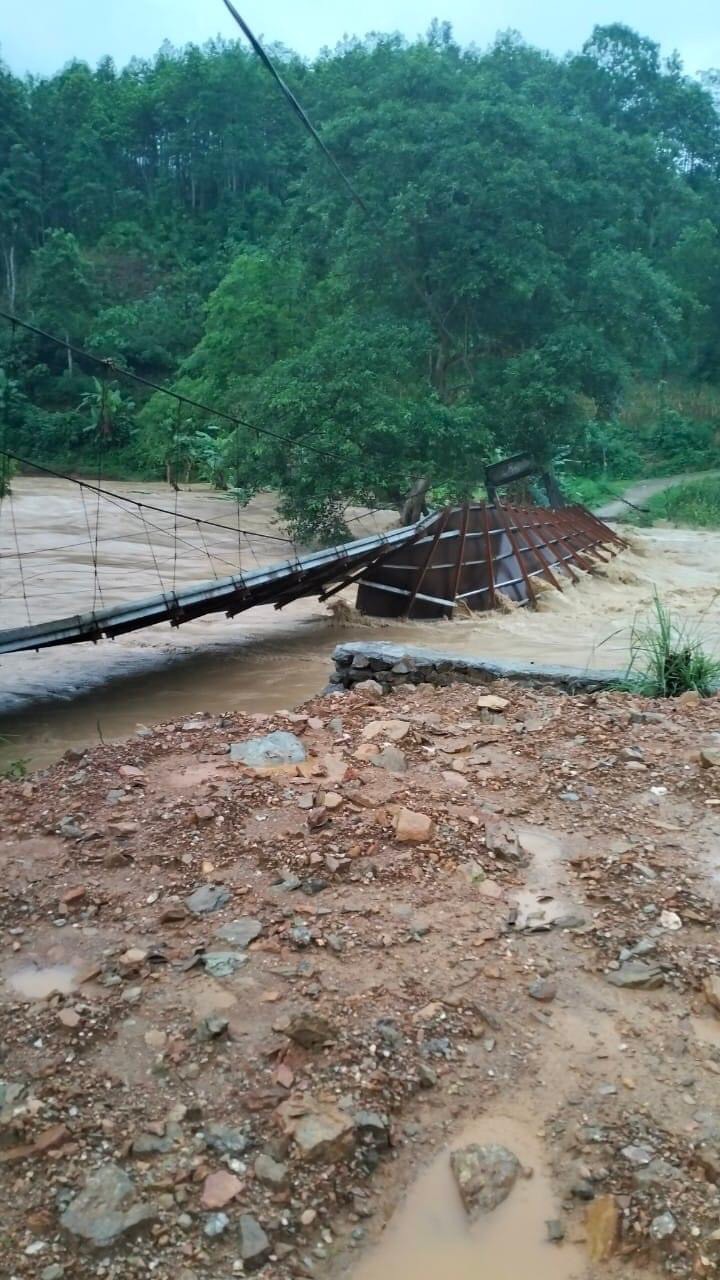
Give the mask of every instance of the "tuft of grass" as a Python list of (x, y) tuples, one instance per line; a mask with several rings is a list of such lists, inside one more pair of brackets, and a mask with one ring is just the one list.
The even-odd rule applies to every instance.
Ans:
[(651, 498), (648, 504), (653, 519), (666, 519), (678, 525), (695, 528), (720, 528), (720, 473), (696, 478), (671, 487)]
[(623, 689), (656, 698), (673, 698), (694, 689), (703, 697), (710, 696), (720, 686), (720, 660), (705, 650), (696, 628), (678, 619), (662, 602), (656, 591), (651, 618), (643, 624), (634, 623), (631, 631), (629, 664), (622, 685)]

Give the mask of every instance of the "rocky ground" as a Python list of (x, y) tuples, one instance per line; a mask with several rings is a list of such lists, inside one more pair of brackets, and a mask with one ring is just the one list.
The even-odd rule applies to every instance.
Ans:
[[(33, 778), (0, 784), (0, 848), (4, 870), (0, 904), (0, 1156), (3, 1190), (0, 1228), (8, 1275), (46, 1280), (90, 1276), (212, 1280), (264, 1269), (274, 1277), (343, 1275), (379, 1233), (417, 1169), (463, 1122), (498, 1110), (530, 1116), (554, 1179), (558, 1210), (548, 1236), (586, 1246), (587, 1275), (635, 1276), (637, 1268), (679, 1277), (720, 1275), (720, 961), (717, 866), (720, 849), (720, 701), (685, 698), (668, 705), (617, 694), (575, 697), (496, 684), (491, 689), (405, 687), (384, 698), (371, 680), (351, 694), (317, 698), (292, 714), (204, 717), (145, 730), (126, 744), (75, 753)], [(463, 1200), (492, 1152), (468, 1148), (452, 1162)], [(516, 1161), (511, 1150), (499, 1161), (510, 1198)]]

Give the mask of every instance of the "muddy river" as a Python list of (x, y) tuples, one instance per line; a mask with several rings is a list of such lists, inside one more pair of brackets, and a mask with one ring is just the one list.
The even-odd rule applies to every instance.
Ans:
[[(391, 624), (361, 618), (352, 611), (353, 591), (345, 593), (343, 614), (313, 599), (293, 603), (280, 612), (267, 605), (229, 620), (220, 615), (200, 619), (174, 631), (167, 623), (114, 641), (0, 658), (0, 765), (21, 757), (37, 768), (53, 761), (67, 748), (127, 736), (141, 725), (202, 710), (264, 712), (294, 705), (327, 683), (332, 649), (340, 641), (364, 637), (431, 645), (479, 655), (598, 667), (622, 667), (627, 659), (632, 624), (651, 610), (654, 588), (688, 625), (699, 628), (711, 647), (720, 647), (717, 570), (720, 534), (657, 528), (633, 534), (631, 546), (598, 576), (565, 591), (544, 593), (537, 611), (523, 610), (454, 622)], [(165, 486), (115, 483), (111, 486), (125, 501), (100, 500), (65, 481), (24, 476), (13, 481), (13, 496), (0, 510), (0, 628), (35, 622), (154, 593), (178, 583), (187, 584), (286, 558), (288, 546), (272, 539), (282, 533), (272, 496), (263, 494), (240, 512), (241, 523), (252, 534), (239, 539), (234, 528), (210, 529), (181, 519), (176, 556), (173, 516), (138, 512), (138, 500), (173, 510), (174, 496)], [(178, 496), (179, 512), (232, 527), (238, 516), (233, 504), (218, 494), (195, 488)], [(393, 516), (353, 514), (356, 535), (388, 528)], [(91, 552), (88, 531), (98, 546), (95, 564)]]

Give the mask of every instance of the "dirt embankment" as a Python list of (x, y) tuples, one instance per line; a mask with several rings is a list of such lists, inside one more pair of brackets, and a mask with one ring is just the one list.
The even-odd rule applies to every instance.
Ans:
[[(437, 1195), (454, 1194), (444, 1147), (466, 1124), (507, 1143), (540, 1181), (513, 1188), (505, 1204), (471, 1229), (479, 1244), (490, 1230), (494, 1259), (522, 1238), (528, 1275), (555, 1276), (716, 1275), (720, 1208), (720, 956), (716, 870), (720, 836), (720, 703), (639, 704), (627, 695), (565, 696), (494, 685), (488, 702), (468, 687), (407, 689), (378, 701), (371, 687), (271, 716), (210, 716), (156, 727), (122, 745), (69, 755), (42, 775), (0, 786), (2, 885), (0, 1161), (3, 1167), (3, 1243), (17, 1277), (153, 1276), (203, 1280), (265, 1269), (272, 1277), (345, 1275), (368, 1245), (360, 1276), (396, 1275), (403, 1258), (370, 1249), (420, 1167), (440, 1150)], [(273, 743), (294, 762), (258, 771), (245, 743), (273, 732), (294, 735)], [(434, 1270), (452, 1257), (445, 1237)]]

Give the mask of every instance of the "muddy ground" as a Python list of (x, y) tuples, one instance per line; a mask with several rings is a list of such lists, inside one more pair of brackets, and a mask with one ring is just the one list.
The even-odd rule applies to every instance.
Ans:
[[(717, 1275), (720, 1270), (720, 974), (717, 867), (720, 850), (720, 701), (652, 703), (618, 693), (573, 698), (496, 683), (487, 706), (476, 688), (404, 688), (381, 699), (373, 689), (311, 700), (294, 713), (196, 717), (147, 729), (123, 744), (76, 752), (30, 779), (0, 783), (1, 916), (0, 1095), (1, 1235), (9, 1276), (42, 1278), (152, 1276), (207, 1280), (242, 1274), (383, 1280), (401, 1273), (501, 1280), (512, 1275), (563, 1278)], [(469, 1141), (501, 1141), (518, 1155), (525, 1174), (495, 1212), (468, 1226), (449, 1172), (448, 1150)], [(295, 734), (298, 762), (261, 771), (236, 759), (247, 740), (277, 731)]]

